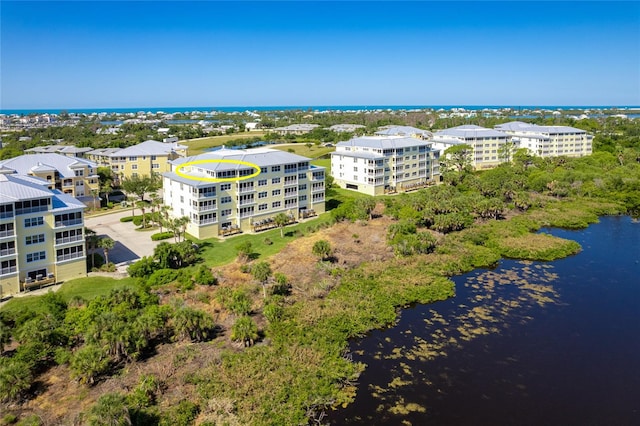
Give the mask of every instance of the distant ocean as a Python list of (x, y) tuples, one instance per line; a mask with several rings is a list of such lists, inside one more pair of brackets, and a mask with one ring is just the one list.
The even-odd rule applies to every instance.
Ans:
[(561, 110), (608, 109), (631, 110), (640, 110), (640, 106), (621, 106), (599, 105), (567, 106), (557, 105), (539, 106), (525, 105), (416, 105), (372, 105), (312, 106), (307, 106), (199, 106), (177, 107), (137, 107), (115, 108), (59, 108), (37, 109), (0, 109), (0, 114), (12, 115), (45, 114), (58, 114), (62, 112), (87, 114), (98, 113), (117, 114), (142, 112), (149, 113), (163, 112), (167, 113), (202, 112), (212, 112), (279, 111), (299, 110), (304, 111), (340, 111), (409, 110), (438, 109), (449, 110), (456, 108), (463, 108), (467, 110), (499, 109), (510, 108), (514, 110), (533, 109)]

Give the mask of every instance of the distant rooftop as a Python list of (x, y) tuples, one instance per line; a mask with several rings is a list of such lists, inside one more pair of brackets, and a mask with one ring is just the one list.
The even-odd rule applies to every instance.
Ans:
[(72, 157), (54, 153), (45, 153), (43, 154), (31, 155), (27, 154), (1, 161), (0, 162), (0, 167), (13, 170), (22, 175), (27, 175), (32, 172), (43, 171), (58, 171), (61, 176), (66, 178), (75, 177), (75, 169), (87, 167), (96, 169), (97, 165), (93, 162), (82, 158)]
[(441, 130), (434, 133), (434, 139), (438, 139), (444, 137), (449, 137), (469, 139), (478, 138), (505, 138), (509, 136), (506, 133), (492, 129), (490, 129), (475, 125), (463, 125), (455, 127)]
[(394, 136), (364, 136), (351, 139), (347, 141), (340, 142), (336, 144), (336, 148), (351, 147), (361, 147), (379, 149), (393, 149), (417, 146), (420, 145), (430, 145), (430, 142), (410, 137)]

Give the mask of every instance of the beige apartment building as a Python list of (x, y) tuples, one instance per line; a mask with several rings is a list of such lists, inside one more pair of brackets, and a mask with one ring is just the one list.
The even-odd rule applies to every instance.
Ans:
[(441, 130), (433, 134), (431, 141), (434, 147), (442, 152), (450, 146), (464, 144), (471, 146), (473, 150), (473, 154), (471, 160), (471, 165), (477, 169), (483, 169), (495, 167), (503, 161), (500, 157), (500, 149), (508, 143), (511, 143), (511, 136), (502, 131), (490, 129), (475, 125), (463, 125), (455, 127)]
[(0, 297), (4, 297), (45, 285), (57, 283), (71, 279), (86, 276), (86, 261), (83, 210), (87, 207), (75, 198), (56, 189), (50, 189), (50, 184), (45, 180), (31, 176), (20, 175), (11, 170), (5, 168), (0, 170)]
[(370, 195), (380, 195), (391, 192), (401, 192), (421, 188), (439, 181), (439, 152), (433, 149), (430, 141), (413, 137), (393, 136), (367, 136), (354, 138), (345, 142), (339, 142), (336, 146), (336, 151), (331, 154), (331, 173), (335, 183), (344, 188)]
[(99, 191), (99, 179), (97, 173), (97, 166), (94, 162), (81, 158), (67, 156), (55, 153), (42, 153), (38, 154), (28, 154), (0, 161), (0, 169), (6, 172), (14, 172), (20, 175), (26, 175), (41, 178), (48, 183), (49, 189), (56, 189), (63, 193), (88, 202), (93, 197), (92, 192)]
[(114, 148), (98, 149), (90, 151), (86, 154), (87, 158), (95, 162), (102, 167), (109, 167), (112, 171), (116, 179), (129, 178), (136, 176), (149, 176), (153, 174), (161, 175), (163, 173), (171, 170), (170, 161), (186, 156), (187, 147), (174, 142), (166, 143), (152, 140), (148, 140), (139, 144), (129, 147), (121, 149)]
[[(170, 214), (174, 217), (189, 217), (187, 232), (200, 240), (236, 232), (256, 231), (274, 226), (273, 219), (278, 213), (286, 213), (292, 221), (325, 212), (325, 168), (311, 165), (309, 158), (274, 149), (260, 148), (241, 150), (231, 150), (223, 149), (196, 156), (170, 161), (172, 170), (163, 174), (163, 190), (164, 204), (171, 207)], [(221, 180), (213, 182), (206, 179)]]

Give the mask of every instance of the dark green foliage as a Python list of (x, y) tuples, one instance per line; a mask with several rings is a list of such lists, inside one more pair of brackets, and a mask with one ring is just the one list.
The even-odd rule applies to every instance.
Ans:
[(218, 302), (224, 307), (237, 315), (248, 315), (251, 311), (251, 300), (244, 291), (239, 289), (233, 290), (227, 287), (219, 289), (217, 296)]
[(240, 316), (233, 325), (231, 331), (231, 338), (232, 340), (241, 342), (244, 346), (252, 346), (258, 337), (258, 328), (254, 321), (248, 316)]
[(217, 284), (217, 280), (214, 276), (210, 268), (205, 265), (200, 265), (198, 268), (194, 279), (197, 284), (209, 286)]
[(214, 336), (214, 332), (215, 324), (212, 318), (205, 312), (186, 307), (180, 307), (173, 313), (173, 325), (176, 337), (180, 339), (188, 339), (193, 342), (198, 342), (208, 340)]
[(156, 233), (151, 235), (152, 242), (153, 241), (157, 241), (166, 239), (170, 238), (174, 236), (174, 233), (172, 232), (159, 232), (161, 233)]
[(33, 375), (31, 366), (26, 362), (15, 359), (0, 357), (0, 401), (18, 400), (25, 396), (27, 391), (31, 387)]
[(159, 424), (161, 426), (192, 426), (200, 411), (200, 409), (198, 405), (188, 400), (182, 400), (175, 406), (163, 413), (162, 419)]
[(132, 264), (127, 268), (127, 271), (131, 277), (147, 277), (151, 275), (155, 271), (159, 269), (160, 267), (159, 263), (155, 261), (153, 257), (144, 256), (139, 260)]
[(314, 243), (312, 249), (312, 253), (320, 259), (320, 260), (324, 260), (330, 256), (332, 249), (330, 243), (326, 240), (319, 240)]
[(127, 406), (125, 396), (119, 393), (109, 393), (101, 396), (88, 412), (86, 418), (86, 423), (91, 426), (131, 426), (132, 423), (129, 410)]
[(185, 267), (195, 263), (198, 259), (197, 255), (199, 250), (189, 241), (182, 241), (182, 242), (171, 244), (167, 242), (162, 242), (155, 247), (154, 252), (154, 258), (158, 263), (161, 268), (167, 268), (176, 269)]
[(178, 270), (172, 269), (160, 269), (153, 272), (149, 277), (146, 282), (150, 287), (156, 287), (171, 283), (177, 279), (179, 274)]
[(249, 259), (253, 252), (253, 247), (251, 241), (246, 240), (239, 244), (235, 247), (237, 251), (238, 255), (238, 258), (243, 261), (245, 261)]
[(70, 366), (73, 376), (82, 383), (93, 385), (99, 376), (108, 372), (110, 364), (110, 359), (102, 348), (94, 344), (88, 344), (77, 350), (71, 359)]
[(126, 223), (127, 222), (133, 222), (134, 220), (137, 216), (127, 216), (120, 218), (120, 222)]

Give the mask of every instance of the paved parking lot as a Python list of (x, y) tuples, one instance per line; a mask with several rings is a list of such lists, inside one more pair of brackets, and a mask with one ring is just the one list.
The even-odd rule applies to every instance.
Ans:
[[(131, 215), (131, 210), (126, 210), (115, 213), (92, 217), (85, 217), (85, 227), (94, 231), (100, 236), (107, 236), (117, 242), (115, 247), (109, 251), (109, 260), (117, 265), (119, 270), (126, 269), (127, 265), (144, 256), (152, 255), (155, 247), (161, 241), (151, 241), (151, 235), (157, 231), (136, 231), (137, 227), (130, 222), (120, 222), (120, 218)], [(102, 254), (102, 250), (98, 248), (98, 253)]]

